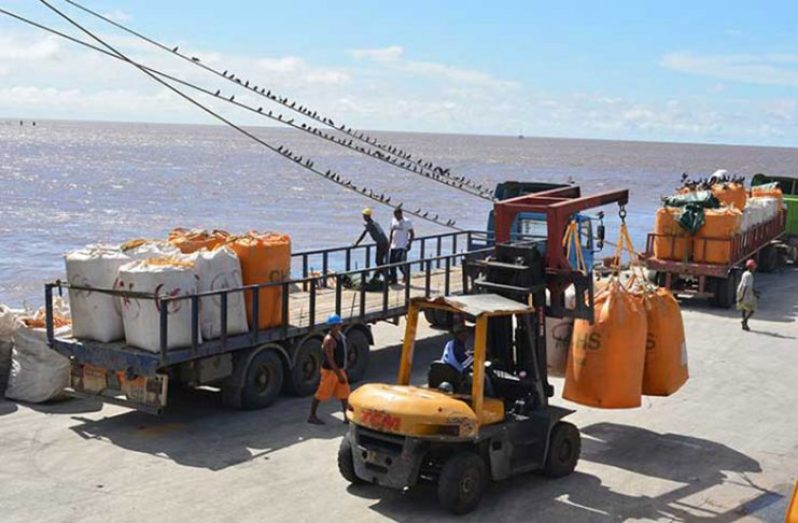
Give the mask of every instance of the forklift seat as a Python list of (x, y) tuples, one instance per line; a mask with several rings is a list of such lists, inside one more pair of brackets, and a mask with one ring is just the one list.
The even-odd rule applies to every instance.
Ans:
[(534, 394), (535, 389), (534, 385), (531, 381), (522, 379), (512, 374), (498, 368), (494, 365), (486, 365), (486, 372), (492, 384), (496, 396), (505, 400), (505, 404), (511, 405), (516, 401), (520, 399), (526, 398)]
[(428, 375), (428, 387), (437, 389), (441, 383), (446, 382), (451, 384), (455, 393), (460, 393), (463, 386), (464, 379), (463, 375), (450, 365), (442, 361), (435, 361), (430, 364)]

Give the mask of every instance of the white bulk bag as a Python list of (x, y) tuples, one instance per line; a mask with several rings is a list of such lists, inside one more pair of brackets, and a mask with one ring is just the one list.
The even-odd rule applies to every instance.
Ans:
[(124, 254), (135, 260), (143, 260), (157, 258), (178, 257), (182, 254), (179, 249), (167, 241), (151, 240), (138, 244), (131, 248), (123, 249)]
[[(194, 263), (195, 271), (199, 279), (198, 286), (200, 292), (216, 291), (243, 287), (240, 261), (235, 252), (225, 246), (211, 251), (204, 249), (189, 256)], [(215, 339), (221, 336), (221, 296), (216, 295), (202, 298), (200, 305), (200, 318), (201, 332), (204, 339)], [(231, 335), (246, 332), (248, 328), (244, 297), (243, 292), (227, 293), (227, 333)]]
[[(11, 369), (5, 396), (10, 399), (35, 403), (44, 402), (59, 397), (69, 384), (70, 366), (69, 360), (47, 346), (46, 333), (45, 329), (21, 326), (15, 333), (12, 355)], [(71, 327), (66, 326), (55, 330), (56, 337), (70, 337)]]
[[(119, 305), (120, 301), (109, 294), (75, 289), (69, 289), (69, 296), (73, 325), (72, 335), (77, 338), (108, 342), (119, 340), (124, 337), (123, 321)], [(67, 281), (72, 285), (102, 289), (114, 289), (118, 271), (121, 266), (132, 260), (117, 247), (98, 245), (90, 245), (83, 249), (65, 255)]]
[[(560, 318), (546, 317), (545, 321), (546, 333), (547, 367), (549, 376), (561, 377), (565, 376), (567, 361), (573, 330), (574, 322), (574, 318)], [(569, 286), (565, 292), (565, 307), (571, 309), (575, 308), (576, 298), (573, 286)], [(549, 292), (547, 289), (547, 301), (550, 305), (550, 299)]]
[[(145, 259), (126, 264), (119, 269), (118, 278), (120, 285), (127, 290), (135, 292), (152, 293), (160, 296), (177, 297), (197, 293), (197, 278), (192, 267), (187, 264), (151, 263)], [(141, 298), (122, 298), (122, 313), (126, 344), (151, 352), (160, 352), (160, 300)], [(191, 342), (191, 302), (187, 299), (167, 303), (168, 310), (167, 333), (167, 349), (189, 346)]]

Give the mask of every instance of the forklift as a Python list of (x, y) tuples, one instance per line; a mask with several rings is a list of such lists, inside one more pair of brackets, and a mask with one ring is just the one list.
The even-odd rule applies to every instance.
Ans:
[[(536, 470), (554, 479), (572, 473), (580, 456), (580, 435), (576, 426), (562, 419), (575, 411), (548, 404), (555, 391), (547, 380), (545, 316), (582, 318), (593, 322), (593, 274), (571, 268), (563, 242), (567, 228), (579, 211), (615, 202), (622, 206), (628, 202), (628, 191), (615, 191), (583, 198), (578, 187), (570, 186), (517, 197), (494, 204), (497, 242), (493, 256), (474, 267), (472, 288), (465, 296), (415, 297), (409, 305), (397, 384), (365, 384), (350, 394), (348, 410), (350, 429), (339, 445), (338, 464), (341, 475), (352, 484), (369, 483), (396, 489), (410, 488), (425, 480), (436, 483), (440, 505), (454, 514), (464, 514), (476, 509), (489, 482)], [(429, 310), (442, 311), (475, 325), (472, 363), (461, 372), (443, 361), (431, 362), (425, 386), (412, 386), (410, 382), (419, 314)], [(510, 227), (517, 213), (545, 212), (548, 238), (532, 241), (510, 242)], [(577, 296), (575, 308), (564, 307), (564, 292), (571, 285)]]

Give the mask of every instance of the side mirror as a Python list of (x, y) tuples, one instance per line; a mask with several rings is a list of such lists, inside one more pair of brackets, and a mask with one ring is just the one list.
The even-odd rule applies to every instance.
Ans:
[(604, 245), (605, 235), (605, 227), (602, 223), (597, 226), (597, 249), (600, 250), (602, 249)]

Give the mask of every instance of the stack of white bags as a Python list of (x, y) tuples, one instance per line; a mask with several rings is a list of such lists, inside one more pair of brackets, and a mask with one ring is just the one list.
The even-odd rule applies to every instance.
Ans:
[[(124, 251), (115, 246), (93, 245), (66, 255), (67, 280), (71, 286), (78, 286), (84, 289), (70, 288), (69, 295), (72, 311), (73, 334), (75, 338), (107, 342), (124, 340), (129, 345), (151, 352), (160, 352), (160, 318), (161, 300), (133, 297), (116, 297), (90, 289), (110, 289), (135, 293), (146, 293), (175, 298), (207, 291), (215, 291), (242, 286), (241, 268), (237, 255), (224, 246), (211, 251), (204, 250), (185, 256), (166, 242), (149, 242)], [(167, 349), (191, 345), (191, 300), (167, 301)], [(198, 340), (218, 338), (221, 334), (221, 298), (217, 295), (201, 298)], [(247, 331), (246, 311), (242, 292), (228, 294), (227, 332), (232, 335)]]

